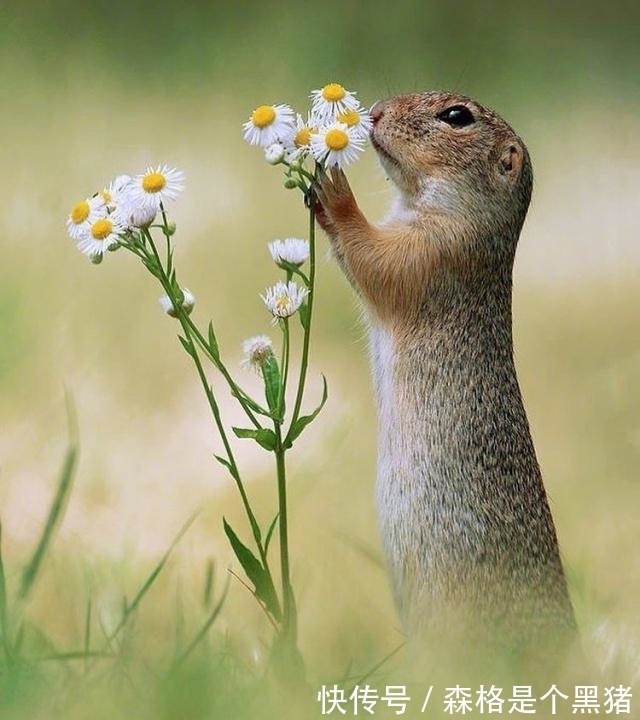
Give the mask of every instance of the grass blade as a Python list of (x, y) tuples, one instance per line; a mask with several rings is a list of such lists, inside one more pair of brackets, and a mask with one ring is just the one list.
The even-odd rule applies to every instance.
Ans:
[(12, 655), (9, 634), (8, 607), (5, 576), (2, 549), (2, 526), (0, 521), (0, 631), (2, 638), (2, 646), (4, 650), (6, 662), (10, 662)]
[(181, 655), (177, 659), (175, 665), (181, 665), (205, 637), (207, 633), (217, 618), (225, 602), (230, 583), (230, 577), (228, 577), (221, 598), (191, 642)]
[(213, 597), (214, 576), (215, 570), (215, 564), (213, 559), (209, 558), (206, 565), (204, 586), (203, 591), (203, 605), (206, 609), (210, 607)]
[(65, 509), (71, 487), (78, 454), (76, 445), (72, 443), (67, 451), (58, 482), (56, 491), (42, 532), (34, 553), (23, 571), (20, 585), (17, 596), (19, 601), (24, 602), (32, 588), (37, 577), (45, 556), (49, 548), (55, 532)]
[(106, 638), (109, 643), (116, 637), (128, 622), (130, 618), (151, 588), (164, 568), (171, 554), (175, 547), (193, 523), (197, 516), (199, 511), (196, 511), (181, 528), (174, 538), (168, 549), (142, 585), (131, 602), (127, 604), (123, 611), (122, 617), (116, 626)]

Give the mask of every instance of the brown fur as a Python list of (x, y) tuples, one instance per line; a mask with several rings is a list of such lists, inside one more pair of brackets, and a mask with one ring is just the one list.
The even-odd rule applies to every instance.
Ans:
[[(463, 96), (440, 91), (396, 97), (374, 106), (372, 140), (383, 166), (400, 191), (397, 205), (385, 221), (374, 226), (362, 214), (342, 170), (321, 171), (316, 188), (320, 221), (328, 234), (336, 257), (370, 316), (374, 378), (380, 416), (378, 503), (382, 534), (398, 606), (408, 631), (451, 636), (456, 627), (468, 643), (474, 636), (483, 647), (490, 637), (504, 647), (564, 647), (574, 636), (575, 627), (553, 523), (518, 386), (512, 354), (511, 307), (512, 268), (517, 242), (530, 200), (532, 181), (531, 163), (524, 143), (496, 113)], [(453, 127), (436, 116), (453, 105), (465, 105), (476, 120), (466, 127)]]

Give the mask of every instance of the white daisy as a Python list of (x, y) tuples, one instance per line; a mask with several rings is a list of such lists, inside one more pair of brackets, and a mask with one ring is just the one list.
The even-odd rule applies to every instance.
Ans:
[(319, 90), (313, 90), (310, 96), (312, 100), (312, 118), (320, 124), (335, 121), (340, 113), (358, 109), (359, 103), (354, 93), (348, 91), (341, 85), (337, 83), (329, 83)]
[(312, 134), (317, 132), (317, 127), (313, 126), (311, 116), (309, 115), (306, 122), (300, 114), (297, 114), (295, 127), (292, 128), (290, 133), (283, 141), (287, 154), (287, 160), (292, 161), (297, 159), (306, 154), (310, 149), (310, 142)]
[[(182, 308), (188, 316), (191, 313), (195, 305), (196, 299), (193, 293), (186, 288), (182, 288), (183, 295)], [(168, 295), (164, 295), (159, 298), (159, 303), (165, 313), (174, 318), (177, 318), (177, 311), (171, 299)]]
[(293, 127), (294, 113), (290, 106), (283, 104), (276, 105), (263, 105), (256, 108), (252, 113), (248, 122), (243, 124), (244, 134), (244, 139), (251, 144), (267, 147), (287, 136)]
[(124, 194), (115, 207), (114, 214), (118, 218), (121, 223), (130, 228), (140, 228), (147, 227), (152, 224), (156, 217), (159, 210), (159, 207), (153, 199), (141, 199), (132, 194)]
[(107, 208), (103, 197), (99, 194), (94, 196), (80, 201), (73, 206), (66, 222), (67, 231), (70, 237), (77, 241), (81, 239), (98, 219), (106, 217), (107, 213)]
[(308, 293), (307, 289), (299, 287), (295, 282), (291, 281), (287, 283), (279, 282), (267, 289), (265, 295), (261, 297), (267, 307), (274, 317), (274, 322), (279, 318), (286, 318), (292, 315), (299, 309)]
[(111, 216), (98, 218), (91, 225), (77, 240), (77, 248), (86, 255), (92, 258), (102, 254), (117, 244), (119, 240), (120, 235), (124, 234), (126, 227), (113, 215)]
[(326, 167), (335, 166), (341, 168), (357, 159), (358, 153), (362, 152), (364, 140), (356, 135), (345, 123), (335, 122), (323, 128), (311, 138), (311, 150), (315, 159)]
[(273, 347), (271, 339), (265, 335), (259, 335), (246, 339), (242, 344), (243, 352), (245, 356), (242, 364), (246, 367), (252, 367), (258, 371), (261, 369), (263, 362), (273, 355)]
[(98, 194), (102, 197), (110, 212), (113, 212), (118, 206), (121, 201), (127, 194), (133, 182), (133, 178), (128, 175), (119, 175), (102, 191)]
[(154, 203), (159, 210), (160, 202), (164, 203), (168, 200), (175, 200), (178, 195), (184, 188), (184, 173), (177, 169), (163, 165), (156, 168), (148, 167), (145, 173), (136, 176), (131, 183), (123, 189), (126, 194), (127, 202), (134, 204), (149, 202)]
[(282, 261), (299, 267), (305, 263), (309, 257), (309, 243), (306, 239), (288, 238), (284, 240), (277, 239), (269, 243), (269, 251), (274, 261), (277, 265), (282, 266)]
[(371, 130), (373, 126), (373, 122), (367, 110), (363, 108), (348, 110), (339, 114), (337, 120), (345, 124), (351, 129), (353, 136), (367, 141)]

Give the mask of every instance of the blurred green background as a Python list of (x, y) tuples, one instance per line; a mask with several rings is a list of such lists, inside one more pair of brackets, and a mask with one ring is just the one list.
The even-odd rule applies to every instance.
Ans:
[[(363, 104), (397, 93), (443, 88), (465, 92), (499, 111), (526, 140), (533, 158), (537, 182), (516, 265), (515, 334), (518, 370), (584, 633), (613, 648), (628, 666), (636, 666), (640, 652), (637, 606), (640, 584), (637, 544), (640, 527), (640, 384), (639, 53), (640, 4), (633, 2), (324, 2), (23, 2), (0, 2), (0, 160), (0, 328), (0, 510), (4, 554), (10, 590), (42, 524), (66, 444), (65, 389), (73, 395), (80, 422), (81, 460), (68, 512), (33, 598), (25, 611), (38, 642), (69, 650), (81, 644), (87, 597), (95, 604), (94, 623), (105, 621), (122, 596), (134, 592), (192, 510), (204, 508), (137, 618), (133, 655), (159, 667), (176, 643), (176, 621), (196, 628), (206, 560), (214, 557), (220, 587), (232, 558), (220, 531), (223, 512), (243, 528), (238, 498), (210, 455), (217, 444), (193, 373), (175, 338), (176, 329), (157, 307), (158, 290), (132, 257), (118, 253), (93, 267), (66, 236), (64, 222), (71, 205), (121, 173), (164, 162), (185, 170), (188, 189), (171, 209), (178, 226), (176, 259), (182, 280), (197, 296), (196, 320), (213, 318), (230, 367), (239, 370), (241, 339), (270, 329), (258, 292), (277, 278), (265, 247), (268, 239), (306, 234), (306, 215), (298, 196), (281, 188), (280, 173), (242, 141), (241, 124), (257, 104), (286, 101), (304, 112), (309, 91), (335, 80), (356, 91)], [(371, 667), (402, 641), (380, 560), (374, 505), (375, 428), (364, 333), (352, 292), (326, 253), (322, 237), (309, 407), (323, 372), (329, 380), (330, 400), (316, 427), (293, 453), (291, 487), (293, 578), (300, 608), (301, 646), (316, 684)], [(271, 635), (263, 615), (240, 583), (233, 583), (217, 631), (255, 675)], [(349, 174), (361, 205), (372, 220), (383, 215), (393, 194), (370, 149)], [(275, 495), (270, 468), (260, 453), (239, 445), (263, 523), (273, 515)], [(174, 717), (174, 702), (192, 718), (209, 717), (209, 704), (191, 707), (192, 698), (155, 699), (134, 708), (140, 717)], [(132, 717), (132, 697), (90, 688), (105, 696), (94, 717)], [(28, 702), (16, 691), (16, 701), (0, 701), (18, 717), (41, 717), (37, 691)], [(81, 701), (64, 709), (68, 717), (84, 717)], [(89, 697), (89, 690), (78, 682), (75, 699)], [(227, 418), (238, 418), (229, 402)]]

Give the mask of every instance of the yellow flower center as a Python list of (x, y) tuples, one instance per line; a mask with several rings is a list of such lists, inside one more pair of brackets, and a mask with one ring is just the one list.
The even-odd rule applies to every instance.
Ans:
[(359, 124), (361, 119), (358, 111), (354, 110), (348, 110), (338, 115), (337, 120), (343, 123), (350, 127), (355, 126)]
[(251, 121), (255, 127), (262, 129), (272, 124), (276, 117), (276, 110), (271, 106), (264, 105), (258, 107), (252, 112)]
[(329, 149), (336, 151), (342, 150), (348, 146), (349, 142), (349, 136), (343, 130), (337, 129), (330, 129), (325, 136), (325, 143)]
[(276, 298), (275, 302), (275, 306), (277, 310), (284, 313), (288, 312), (290, 305), (290, 299), (288, 295), (282, 294)]
[(110, 220), (106, 219), (99, 219), (92, 225), (91, 230), (92, 237), (96, 240), (103, 240), (112, 232), (113, 226)]
[(79, 224), (85, 221), (89, 215), (90, 211), (89, 203), (85, 199), (75, 204), (72, 209), (70, 214), (72, 222), (75, 224)]
[(162, 190), (166, 184), (166, 179), (162, 173), (157, 172), (153, 172), (145, 175), (142, 180), (142, 189), (148, 193), (156, 193)]
[(329, 102), (336, 102), (341, 100), (346, 96), (346, 91), (344, 87), (339, 84), (335, 83), (331, 83), (323, 87), (322, 91), (322, 95), (323, 99)]
[(298, 148), (308, 145), (310, 141), (312, 132), (311, 128), (305, 126), (299, 130), (297, 132), (294, 138), (294, 145)]

